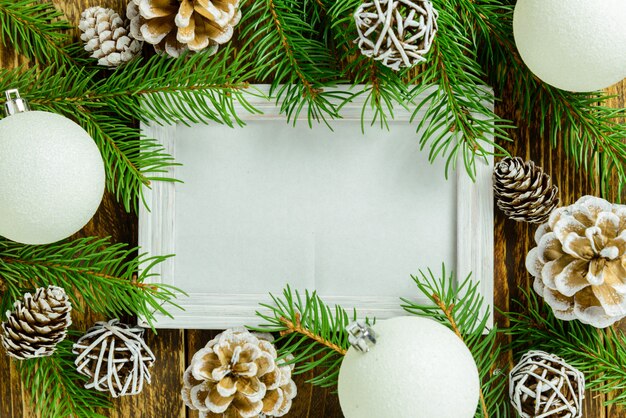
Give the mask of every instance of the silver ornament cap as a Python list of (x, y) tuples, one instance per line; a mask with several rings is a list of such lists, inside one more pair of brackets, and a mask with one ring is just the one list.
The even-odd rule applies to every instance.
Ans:
[(353, 321), (346, 328), (349, 343), (357, 350), (363, 353), (369, 352), (370, 348), (375, 345), (377, 336), (373, 329), (366, 324), (358, 321)]
[(27, 101), (20, 96), (18, 89), (11, 89), (6, 91), (5, 92), (6, 100), (4, 108), (6, 116), (10, 116), (19, 113), (23, 113), (31, 110), (29, 105)]

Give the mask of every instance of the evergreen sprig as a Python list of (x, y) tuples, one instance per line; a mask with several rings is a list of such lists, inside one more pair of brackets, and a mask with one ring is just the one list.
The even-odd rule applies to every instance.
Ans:
[[(591, 178), (600, 177), (602, 192), (606, 194), (613, 188), (617, 188), (616, 196), (621, 196), (626, 184), (626, 123), (626, 109), (614, 109), (607, 104), (611, 96), (601, 92), (575, 93), (561, 90), (539, 80), (523, 62), (516, 48), (513, 33), (513, 16), (514, 4), (509, 0), (485, 0), (480, 2), (466, 1), (462, 2), (465, 11), (463, 25), (471, 31), (472, 37), (480, 48), (480, 61), (489, 77), (490, 83), (502, 94), (507, 94), (520, 110), (522, 120), (531, 121), (539, 118), (540, 134), (550, 139), (553, 148), (562, 147), (578, 167), (583, 167)], [(611, 181), (613, 175), (617, 176), (618, 184)]]
[(312, 125), (313, 121), (325, 121), (340, 117), (338, 111), (342, 98), (347, 96), (342, 92), (327, 89), (338, 83), (340, 73), (336, 62), (328, 46), (321, 40), (312, 20), (316, 15), (309, 12), (310, 1), (290, 0), (263, 0), (248, 2), (243, 20), (240, 24), (243, 28), (239, 38), (245, 41), (241, 47), (241, 51), (250, 51), (256, 70), (255, 79), (271, 82), (270, 94), (280, 105), (281, 112), (294, 124), (302, 111), (306, 111), (308, 123)]
[(68, 418), (72, 417), (89, 418), (106, 418), (97, 412), (97, 408), (110, 408), (111, 404), (107, 396), (100, 392), (85, 389), (86, 377), (77, 372), (74, 363), (75, 357), (72, 353), (73, 342), (68, 338), (77, 336), (75, 332), (70, 331), (67, 339), (58, 344), (54, 355), (16, 362), (24, 387), (28, 388), (31, 395), (36, 401), (34, 405), (39, 417), (44, 418)]
[(0, 0), (0, 37), (5, 47), (13, 47), (20, 53), (29, 58), (51, 65), (63, 64), (74, 65), (85, 64), (80, 58), (72, 55), (71, 51), (77, 51), (76, 47), (67, 47), (71, 40), (68, 32), (72, 27), (65, 19), (62, 13), (56, 9), (52, 3), (29, 0)]
[(335, 387), (337, 383), (339, 368), (344, 355), (349, 346), (348, 337), (345, 327), (352, 321), (356, 320), (356, 312), (349, 314), (339, 306), (332, 308), (325, 304), (315, 292), (302, 295), (288, 286), (283, 292), (282, 298), (272, 295), (273, 304), (261, 304), (269, 313), (258, 311), (257, 315), (266, 322), (253, 330), (264, 332), (280, 333), (280, 337), (277, 341), (281, 357), (294, 356), (287, 362), (295, 365), (295, 373), (300, 374), (315, 370), (315, 376), (307, 382), (322, 387)]
[(0, 240), (0, 272), (5, 290), (1, 307), (3, 312), (16, 300), (21, 298), (22, 294), (35, 288), (53, 285), (63, 287), (67, 292), (75, 309), (82, 311), (86, 306), (98, 313), (111, 317), (118, 317), (122, 315), (141, 315), (152, 326), (155, 311), (167, 315), (167, 307), (176, 307), (174, 301), (176, 289), (170, 286), (144, 283), (152, 274), (152, 268), (166, 258), (161, 256), (149, 258), (137, 253), (137, 249), (129, 248), (124, 244), (110, 244), (108, 239), (84, 238), (71, 241), (39, 246), (22, 245), (8, 240)]
[(516, 303), (522, 311), (506, 313), (511, 325), (507, 332), (512, 338), (512, 348), (518, 356), (530, 349), (543, 350), (558, 355), (585, 374), (586, 389), (609, 395), (605, 403), (626, 406), (626, 370), (623, 366), (626, 362), (626, 335), (612, 327), (600, 329), (584, 324), (579, 321), (562, 321), (557, 319), (550, 308), (533, 293), (523, 292), (528, 304)]
[(412, 277), (420, 293), (428, 298), (432, 304), (420, 304), (411, 299), (403, 298), (403, 307), (407, 312), (432, 319), (453, 330), (470, 350), (476, 362), (481, 380), (480, 400), (475, 418), (496, 418), (509, 416), (509, 405), (507, 395), (508, 375), (499, 371), (498, 362), (502, 349), (497, 339), (498, 333), (496, 328), (486, 329), (491, 314), (485, 305), (485, 301), (479, 290), (480, 283), (472, 283), (470, 275), (461, 284), (455, 286), (456, 281), (454, 273), (447, 274), (445, 267), (442, 265), (441, 275), (437, 276), (429, 269), (425, 271), (420, 271), (418, 275)]

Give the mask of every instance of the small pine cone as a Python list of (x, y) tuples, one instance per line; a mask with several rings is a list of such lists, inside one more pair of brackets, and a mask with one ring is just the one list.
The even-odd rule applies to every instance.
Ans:
[(82, 32), (81, 40), (85, 42), (85, 50), (92, 53), (91, 57), (98, 59), (98, 65), (110, 67), (115, 67), (131, 60), (141, 52), (143, 42), (133, 37), (129, 33), (129, 22), (122, 19), (114, 10), (100, 7), (90, 7), (82, 12), (79, 27)]
[(495, 166), (493, 178), (494, 190), (497, 206), (512, 220), (539, 224), (547, 221), (551, 213), (559, 205), (558, 188), (552, 182), (551, 177), (531, 161), (524, 162), (520, 157), (511, 158), (507, 157)]
[(131, 34), (136, 38), (154, 45), (156, 51), (176, 57), (188, 50), (196, 52), (202, 51), (210, 55), (216, 53), (219, 45), (228, 42), (232, 37), (235, 25), (239, 22), (241, 15), (239, 8), (240, 0), (172, 0), (168, 1), (152, 0), (130, 0), (127, 9), (127, 15), (131, 22)]
[(2, 323), (2, 343), (8, 355), (21, 360), (52, 355), (58, 343), (65, 339), (67, 333), (67, 329), (71, 324), (71, 304), (63, 288), (52, 286), (37, 289), (34, 296), (29, 293), (25, 294), (22, 301), (15, 301), (13, 312), (7, 312), (7, 320)]
[(88, 377), (89, 381), (85, 384), (85, 388), (108, 392), (114, 397), (129, 395), (135, 395), (141, 392), (145, 382), (150, 383), (151, 379), (150, 370), (155, 360), (154, 355), (143, 339), (143, 329), (135, 327), (133, 328), (114, 319), (107, 322), (99, 322), (91, 328), (74, 344), (73, 353), (77, 356), (75, 363), (78, 372)]

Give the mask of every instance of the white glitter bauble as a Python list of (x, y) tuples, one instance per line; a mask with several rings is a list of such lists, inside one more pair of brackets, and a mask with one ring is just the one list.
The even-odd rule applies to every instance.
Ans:
[(372, 328), (377, 335), (377, 343), (365, 354), (352, 347), (348, 351), (342, 363), (339, 374), (338, 391), (341, 408), (346, 418), (379, 418), (383, 417), (406, 418), (473, 418), (477, 408), (479, 397), (479, 376), (476, 364), (470, 352), (458, 336), (444, 326), (429, 319), (418, 317), (398, 317), (376, 323)]
[(516, 44), (522, 58), (534, 74), (543, 81), (558, 88), (576, 92), (587, 92), (606, 88), (626, 77), (626, 0), (518, 0), (515, 7), (513, 27)]
[(105, 183), (104, 164), (98, 148), (88, 133), (71, 120), (53, 113), (38, 111), (30, 111), (13, 115), (0, 120), (0, 235), (14, 241), (27, 244), (45, 244), (55, 242), (67, 237), (81, 229), (94, 215), (102, 199)]

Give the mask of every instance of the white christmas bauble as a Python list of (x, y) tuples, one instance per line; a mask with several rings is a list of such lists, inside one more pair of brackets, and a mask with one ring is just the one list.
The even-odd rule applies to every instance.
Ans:
[(104, 165), (100, 152), (89, 134), (73, 121), (53, 113), (38, 111), (30, 111), (13, 115), (0, 120), (0, 235), (11, 240), (27, 244), (43, 244), (55, 242), (71, 235), (81, 229), (94, 215), (102, 199), (105, 183)]
[(470, 352), (458, 336), (444, 326), (429, 319), (418, 317), (398, 317), (378, 322), (372, 327), (377, 335), (377, 343), (366, 353), (362, 353), (353, 348), (349, 349), (342, 363), (339, 374), (338, 391), (341, 408), (346, 418), (473, 418), (477, 408), (479, 397), (479, 376), (476, 364)]
[(518, 0), (515, 7), (513, 27), (516, 44), (522, 58), (534, 74), (545, 82), (561, 89), (578, 92), (587, 92), (606, 88), (626, 77), (626, 0)]

